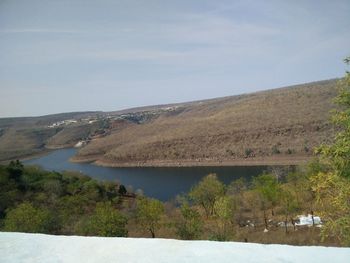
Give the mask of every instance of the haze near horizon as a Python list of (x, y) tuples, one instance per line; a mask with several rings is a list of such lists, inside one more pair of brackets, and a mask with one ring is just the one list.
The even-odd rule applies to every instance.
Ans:
[(238, 94), (343, 76), (345, 71), (343, 60), (348, 54), (350, 19), (350, 3), (346, 1), (252, 1), (159, 1), (111, 0), (93, 1), (89, 0), (39, 1), (2, 0), (0, 6), (0, 117), (42, 115), (63, 112), (95, 110), (110, 111), (146, 105), (173, 103), (211, 98)]

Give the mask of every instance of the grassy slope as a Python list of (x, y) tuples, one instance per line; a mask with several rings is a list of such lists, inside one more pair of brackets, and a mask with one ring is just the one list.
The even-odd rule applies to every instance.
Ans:
[(236, 161), (259, 160), (266, 162), (286, 159), (288, 163), (294, 160), (299, 161), (310, 155), (313, 147), (328, 140), (333, 131), (328, 122), (330, 109), (334, 106), (331, 101), (336, 94), (335, 80), (330, 80), (244, 95), (223, 98), (187, 104), (177, 112), (163, 115), (148, 123), (126, 127), (104, 138), (94, 141), (80, 151), (76, 160), (97, 160), (97, 163), (104, 165), (159, 165), (176, 164), (180, 162), (187, 162), (191, 164), (231, 163)]
[(84, 138), (90, 132), (94, 129), (96, 125), (72, 125), (64, 127), (54, 128), (47, 128), (48, 125), (54, 122), (72, 118), (81, 118), (93, 114), (97, 114), (94, 112), (79, 112), (75, 113), (67, 113), (36, 117), (8, 118), (0, 119), (0, 161), (12, 159), (20, 158), (44, 152), (48, 148), (55, 148), (73, 146), (80, 138)]
[(8, 128), (0, 138), (0, 161), (9, 159), (18, 158), (42, 152), (44, 148), (44, 143), (49, 137), (54, 135), (56, 131), (55, 129), (49, 129), (30, 127), (25, 128)]

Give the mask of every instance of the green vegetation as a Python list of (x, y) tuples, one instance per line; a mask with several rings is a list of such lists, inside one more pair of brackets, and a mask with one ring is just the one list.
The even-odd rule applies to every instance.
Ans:
[(4, 230), (7, 231), (13, 231), (35, 233), (42, 233), (49, 232), (52, 226), (51, 222), (51, 217), (50, 212), (46, 210), (34, 207), (29, 203), (24, 202), (15, 208), (8, 211), (5, 221)]
[[(171, 202), (163, 203), (158, 200), (130, 195), (124, 186), (114, 183), (100, 182), (73, 172), (48, 172), (34, 166), (25, 167), (18, 161), (0, 167), (0, 227), (2, 231), (11, 231), (108, 236), (145, 236), (190, 239), (207, 239), (223, 241), (230, 240), (269, 243), (280, 243), (302, 245), (339, 245), (350, 246), (350, 73), (339, 81), (339, 94), (335, 101), (340, 105), (333, 113), (333, 120), (337, 128), (337, 133), (332, 143), (324, 144), (317, 148), (315, 159), (306, 165), (298, 167), (293, 171), (284, 172), (277, 168), (256, 177), (250, 182), (240, 179), (225, 186), (214, 173), (205, 177), (186, 195), (182, 196), (178, 205)], [(314, 224), (308, 227), (297, 226), (296, 219), (298, 214), (311, 214), (314, 221), (314, 216), (320, 216), (324, 223), (321, 229)], [(279, 150), (283, 145), (276, 141), (275, 148)], [(176, 151), (179, 156), (187, 153)], [(305, 141), (300, 146), (302, 151)]]
[(161, 227), (160, 223), (162, 216), (164, 213), (164, 206), (159, 200), (146, 198), (144, 197), (140, 197), (142, 198), (137, 199), (136, 206), (137, 204), (136, 212), (137, 220), (140, 225), (141, 226), (146, 229), (151, 233), (152, 238), (155, 238), (155, 234), (157, 230)]
[(94, 235), (110, 237), (116, 236), (123, 237), (127, 236), (127, 231), (126, 227), (127, 221), (126, 217), (121, 214), (110, 202), (104, 202), (102, 203), (98, 203), (96, 207), (95, 211), (87, 221), (83, 227), (82, 232), (88, 235)]
[(223, 241), (230, 240), (232, 237), (232, 220), (235, 206), (232, 200), (232, 197), (228, 196), (222, 196), (215, 202), (214, 207), (214, 218), (216, 222), (216, 228), (214, 228), (214, 234), (211, 238), (215, 240)]
[(186, 203), (180, 207), (181, 215), (181, 217), (177, 223), (176, 224), (176, 233), (181, 239), (190, 240), (194, 240), (199, 238), (202, 232), (202, 225), (201, 217), (199, 212), (192, 208)]
[[(335, 136), (334, 143), (330, 145), (323, 145), (316, 150), (321, 156), (321, 161), (327, 169), (319, 171), (313, 175), (310, 179), (312, 183), (312, 188), (315, 193), (317, 202), (323, 215), (329, 218), (322, 232), (324, 238), (330, 236), (336, 237), (345, 245), (350, 246), (350, 204), (349, 200), (350, 194), (350, 72), (347, 72), (344, 78), (339, 81), (339, 94), (334, 101), (339, 104), (341, 108), (333, 112), (333, 122), (340, 128), (340, 132)], [(349, 65), (350, 61), (350, 57), (344, 60)]]
[(265, 174), (258, 177), (254, 178), (253, 183), (254, 189), (258, 193), (260, 202), (260, 205), (264, 213), (264, 220), (266, 229), (268, 229), (268, 224), (267, 209), (271, 209), (271, 213), (273, 217), (274, 213), (274, 208), (278, 202), (280, 197), (280, 188), (277, 179), (273, 175), (267, 174)]
[(128, 222), (121, 212), (123, 195), (119, 193), (119, 189), (122, 188), (119, 184), (99, 182), (78, 173), (68, 172), (61, 173), (45, 171), (37, 167), (33, 166), (24, 167), (20, 162), (16, 161), (6, 166), (0, 166), (0, 227), (5, 231), (33, 232), (59, 234), (78, 234), (108, 236), (127, 236), (126, 223)]
[(214, 174), (210, 174), (201, 181), (198, 185), (193, 188), (189, 194), (190, 199), (191, 199), (197, 204), (201, 206), (205, 211), (207, 217), (208, 217), (214, 213), (214, 206), (217, 199), (224, 194), (224, 185), (218, 180), (216, 175)]

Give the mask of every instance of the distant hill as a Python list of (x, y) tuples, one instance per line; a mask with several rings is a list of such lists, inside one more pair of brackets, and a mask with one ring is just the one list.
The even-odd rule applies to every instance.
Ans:
[(36, 117), (3, 118), (0, 118), (0, 161), (21, 158), (45, 152), (49, 148), (56, 148), (54, 147), (50, 147), (52, 141), (56, 143), (55, 146), (59, 148), (67, 146), (69, 147), (74, 145), (79, 140), (87, 136), (91, 129), (91, 125), (82, 124), (76, 125), (70, 125), (66, 127), (60, 126), (53, 128), (47, 127), (51, 124), (62, 121), (72, 119), (79, 119), (99, 116), (101, 112), (76, 112), (72, 113), (65, 113)]
[(140, 124), (132, 122), (121, 126), (115, 125), (108, 136), (95, 140), (80, 150), (74, 161), (96, 161), (98, 165), (115, 166), (146, 166), (203, 165), (262, 164), (286, 164), (299, 163), (307, 160), (312, 154), (313, 148), (323, 142), (328, 142), (334, 133), (333, 127), (329, 122), (329, 112), (334, 106), (331, 101), (336, 95), (336, 80), (328, 80), (255, 93), (166, 106), (174, 108)]
[(44, 152), (48, 149), (67, 147), (71, 147), (82, 139), (89, 143), (80, 150), (74, 161), (95, 161), (98, 165), (115, 166), (222, 165), (247, 164), (299, 163), (308, 159), (312, 154), (313, 147), (323, 142), (328, 142), (335, 132), (329, 122), (329, 112), (333, 107), (332, 100), (336, 95), (336, 80), (327, 80), (271, 90), (234, 96), (191, 102), (143, 107), (111, 112), (88, 112), (66, 113), (38, 117), (6, 118), (0, 119), (0, 161), (23, 157)]

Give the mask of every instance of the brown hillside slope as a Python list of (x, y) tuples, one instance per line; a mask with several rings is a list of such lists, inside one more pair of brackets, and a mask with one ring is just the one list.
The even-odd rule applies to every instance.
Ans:
[(66, 113), (35, 117), (7, 118), (0, 119), (0, 162), (13, 159), (23, 158), (39, 154), (47, 153), (47, 149), (58, 148), (71, 147), (81, 139), (85, 138), (99, 128), (97, 123), (89, 124), (75, 124), (53, 128), (49, 128), (48, 125), (54, 122), (73, 118), (78, 119), (96, 115), (102, 113), (92, 112), (79, 112), (75, 113)]
[(323, 142), (327, 142), (334, 132), (329, 122), (329, 111), (333, 108), (332, 99), (336, 94), (336, 80), (329, 80), (243, 95), (186, 104), (174, 112), (162, 114), (158, 118), (146, 123), (128, 126), (113, 132), (108, 136), (94, 141), (82, 149), (73, 160), (78, 161), (96, 161), (97, 164), (111, 166), (126, 166), (201, 165), (261, 164), (278, 163), (298, 163), (311, 156), (313, 147)]

